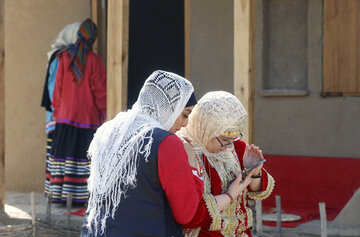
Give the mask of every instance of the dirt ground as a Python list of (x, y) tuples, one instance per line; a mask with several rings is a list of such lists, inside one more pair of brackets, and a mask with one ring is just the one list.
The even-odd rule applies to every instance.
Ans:
[[(45, 198), (42, 193), (35, 193), (36, 223), (35, 227), (36, 236), (43, 237), (52, 237), (63, 236), (68, 237), (79, 236), (84, 217), (70, 215), (70, 224), (67, 225), (66, 206), (62, 204), (51, 204), (51, 222), (47, 224), (46, 211), (47, 203)], [(33, 236), (32, 215), (30, 201), (30, 193), (14, 193), (8, 192), (6, 195), (5, 213), (0, 213), (0, 236)], [(282, 228), (281, 237), (308, 237), (321, 236), (319, 219), (300, 225), (294, 228)], [(337, 237), (345, 237), (349, 236), (358, 237), (360, 236), (360, 227), (357, 229), (336, 229), (328, 228), (328, 236)], [(263, 226), (263, 234), (256, 234), (256, 236), (261, 237), (275, 236), (276, 227)], [(72, 211), (79, 209), (79, 207), (72, 207)], [(331, 222), (328, 222), (326, 226), (331, 227)]]

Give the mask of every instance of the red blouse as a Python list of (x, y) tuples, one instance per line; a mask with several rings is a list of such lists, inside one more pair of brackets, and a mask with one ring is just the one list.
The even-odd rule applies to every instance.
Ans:
[(161, 143), (158, 149), (158, 171), (161, 184), (168, 200), (175, 219), (179, 224), (188, 224), (193, 218), (199, 204), (202, 200), (204, 186), (203, 181), (196, 172), (196, 169), (192, 169), (188, 161), (188, 157), (183, 144), (179, 138), (175, 135), (168, 135)]
[(106, 114), (106, 73), (104, 65), (100, 57), (91, 51), (88, 51), (85, 69), (82, 82), (79, 86), (72, 81), (74, 77), (73, 72), (69, 70), (70, 58), (70, 53), (67, 51), (63, 51), (59, 56), (59, 65), (57, 71), (52, 105), (54, 109), (53, 115), (57, 118), (57, 123), (64, 123), (83, 128), (96, 128), (105, 120)]

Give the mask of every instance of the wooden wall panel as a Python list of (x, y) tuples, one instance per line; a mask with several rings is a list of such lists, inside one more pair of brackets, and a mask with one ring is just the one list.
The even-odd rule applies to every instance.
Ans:
[(189, 80), (190, 80), (190, 3), (189, 1), (191, 0), (184, 0), (184, 19), (185, 43), (184, 47), (185, 47), (185, 69), (184, 67), (185, 73), (185, 78)]
[(254, 45), (254, 23), (255, 19), (254, 14), (254, 1), (250, 0), (234, 0), (234, 95), (238, 97), (248, 113), (246, 126), (243, 133), (244, 135), (244, 140), (249, 143), (253, 143), (254, 141), (254, 101), (254, 59), (253, 55), (254, 51), (253, 49)]
[(107, 46), (107, 120), (113, 119), (118, 112), (126, 110), (127, 100), (127, 89), (128, 67), (128, 37), (129, 15), (129, 0), (108, 0), (108, 23)]
[(5, 200), (5, 89), (4, 80), (5, 82), (4, 73), (4, 0), (0, 0), (0, 212), (4, 210)]
[(107, 1), (105, 0), (91, 0), (91, 17), (94, 22), (97, 26), (98, 36), (97, 34), (97, 39), (94, 43), (93, 47), (93, 51), (99, 55), (102, 59), (106, 67), (107, 55), (107, 5)]
[(323, 68), (324, 72), (323, 89), (323, 93), (330, 93), (344, 95), (348, 94), (353, 95), (360, 94), (360, 0), (324, 0), (324, 64)]

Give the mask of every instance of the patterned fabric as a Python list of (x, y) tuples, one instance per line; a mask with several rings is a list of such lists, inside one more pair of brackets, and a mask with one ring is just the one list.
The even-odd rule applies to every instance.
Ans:
[(86, 19), (80, 26), (79, 30), (77, 34), (78, 35), (78, 39), (75, 44), (68, 48), (71, 54), (71, 61), (70, 68), (74, 74), (74, 78), (73, 81), (77, 84), (81, 84), (85, 68), (86, 62), (87, 51), (91, 49), (97, 35), (97, 28), (94, 22), (90, 19)]
[(48, 195), (51, 191), (51, 176), (52, 158), (51, 159), (50, 154), (53, 138), (52, 140), (53, 134), (53, 132), (49, 132), (47, 135), (46, 153), (46, 169), (45, 186), (45, 196), (47, 197)]
[(55, 158), (50, 154), (48, 162), (48, 167), (47, 167), (50, 172), (50, 179), (47, 186), (46, 193), (47, 195), (51, 190), (52, 194), (52, 202), (65, 202), (70, 194), (72, 195), (72, 201), (76, 203), (86, 203), (88, 199), (87, 182), (87, 178), (85, 178), (89, 176), (89, 170), (86, 168), (90, 165), (90, 161), (86, 158), (76, 158), (72, 157), (60, 158)]
[(75, 203), (86, 203), (88, 199), (87, 180), (90, 174), (89, 168), (90, 162), (86, 155), (88, 147), (95, 131), (96, 130), (79, 128), (66, 124), (57, 124), (52, 138), (52, 145), (47, 157), (46, 182), (45, 197), (50, 191), (52, 194), (52, 202), (66, 202), (69, 193), (72, 195), (72, 201)]

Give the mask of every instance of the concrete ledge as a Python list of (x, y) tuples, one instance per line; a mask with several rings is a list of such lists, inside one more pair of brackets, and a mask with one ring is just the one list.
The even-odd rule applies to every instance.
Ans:
[[(282, 236), (300, 237), (309, 236), (320, 236), (321, 234), (320, 220), (313, 220), (313, 221), (302, 224), (293, 228), (283, 227), (282, 228)], [(360, 235), (360, 227), (358, 228), (331, 228), (332, 221), (328, 221), (327, 224), (328, 228), (327, 229), (327, 235), (333, 237), (331, 236), (337, 237), (341, 236), (342, 237), (359, 237)], [(263, 231), (268, 234), (275, 236), (276, 228), (275, 226), (268, 226), (264, 225), (263, 227)]]
[(308, 90), (287, 89), (286, 89), (266, 89), (260, 91), (260, 95), (266, 97), (284, 96), (307, 96), (308, 94)]
[(333, 222), (331, 226), (331, 227), (336, 228), (345, 228), (343, 229), (359, 228), (360, 230), (360, 188), (359, 188), (341, 211)]

